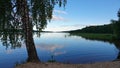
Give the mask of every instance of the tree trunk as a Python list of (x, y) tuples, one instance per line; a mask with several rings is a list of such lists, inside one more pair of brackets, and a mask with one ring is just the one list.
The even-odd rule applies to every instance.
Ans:
[(27, 61), (30, 62), (39, 62), (40, 61), (37, 55), (37, 54), (34, 42), (33, 38), (32, 27), (32, 22), (30, 22), (29, 13), (28, 11), (27, 0), (22, 0), (21, 2), (23, 7), (21, 8), (22, 10), (22, 17), (23, 27), (25, 35), (25, 41), (28, 55), (28, 57)]

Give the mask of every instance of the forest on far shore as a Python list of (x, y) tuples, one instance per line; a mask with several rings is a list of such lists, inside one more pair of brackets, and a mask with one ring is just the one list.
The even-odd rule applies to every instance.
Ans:
[(92, 26), (88, 26), (84, 28), (76, 30), (68, 31), (71, 33), (93, 33), (106, 34), (112, 34), (118, 39), (120, 39), (120, 8), (117, 15), (118, 16), (118, 20), (111, 20), (111, 23), (110, 24), (102, 25)]
[(92, 26), (88, 26), (84, 28), (76, 30), (70, 31), (71, 34), (71, 32), (74, 33), (72, 32), (77, 33), (111, 33), (109, 34), (113, 33), (112, 24), (107, 24), (105, 25)]

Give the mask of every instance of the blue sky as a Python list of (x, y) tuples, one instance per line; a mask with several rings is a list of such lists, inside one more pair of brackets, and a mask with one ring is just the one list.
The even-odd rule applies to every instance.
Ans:
[(117, 16), (117, 11), (119, 10), (120, 6), (120, 0), (67, 0), (67, 4), (65, 8), (61, 7), (60, 9), (57, 5), (55, 8), (53, 14), (53, 18), (51, 22), (49, 23), (48, 24), (46, 29), (44, 30), (49, 31), (62, 31), (71, 30), (80, 29), (87, 26), (94, 25), (98, 25), (109, 24), (111, 19), (118, 19)]

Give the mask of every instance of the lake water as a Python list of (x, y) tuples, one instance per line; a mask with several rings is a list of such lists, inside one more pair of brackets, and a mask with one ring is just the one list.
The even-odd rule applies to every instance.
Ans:
[[(42, 33), (40, 37), (38, 37), (35, 33), (34, 37), (34, 41), (36, 46), (37, 53), (39, 58), (42, 62), (48, 62), (48, 61), (53, 59), (58, 62), (65, 63), (72, 63), (76, 64), (81, 63), (83, 64), (88, 63), (100, 62), (113, 61), (117, 59), (119, 55), (119, 50), (114, 44), (114, 43), (105, 42), (101, 41), (93, 40), (87, 40), (79, 36), (69, 36), (69, 34), (67, 33)], [(14, 68), (14, 64), (15, 65), (19, 63), (22, 63), (26, 61), (28, 56), (27, 57), (27, 52), (26, 47), (22, 41), (22, 46), (20, 47), (15, 48), (11, 48), (11, 45), (3, 45), (3, 41), (1, 41), (0, 44), (0, 68)]]

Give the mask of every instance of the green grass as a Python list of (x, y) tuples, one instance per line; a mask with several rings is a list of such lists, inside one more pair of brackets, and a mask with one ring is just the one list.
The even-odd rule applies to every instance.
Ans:
[(73, 35), (80, 36), (87, 39), (92, 39), (103, 40), (107, 40), (111, 41), (115, 39), (115, 36), (112, 34), (102, 34), (90, 33), (70, 33), (70, 35)]

